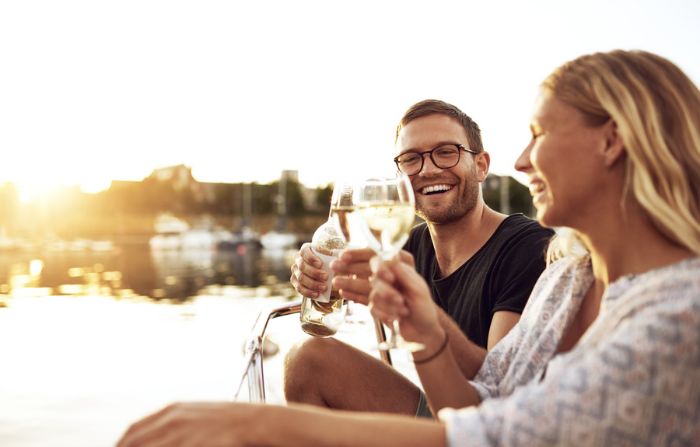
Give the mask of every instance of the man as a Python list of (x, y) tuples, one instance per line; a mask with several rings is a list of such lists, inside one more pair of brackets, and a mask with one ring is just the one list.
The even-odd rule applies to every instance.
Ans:
[[(491, 209), (484, 203), (480, 185), (488, 174), (490, 156), (483, 148), (478, 125), (455, 106), (438, 100), (424, 100), (410, 107), (401, 120), (396, 133), (397, 155), (394, 160), (398, 169), (410, 177), (416, 198), (416, 213), (426, 222), (413, 228), (402, 257), (414, 257), (416, 269), (429, 284), (440, 313), (440, 321), (448, 336), (449, 346), (465, 377), (471, 378), (480, 367), (486, 354), (517, 322), (531, 290), (544, 267), (545, 248), (553, 233), (522, 215), (507, 216)], [(425, 397), (417, 387), (395, 370), (367, 354), (333, 339), (311, 339), (288, 354), (285, 372), (285, 392), (287, 400), (349, 410), (389, 412), (431, 417)], [(348, 250), (331, 266), (340, 276), (333, 280), (344, 297), (365, 304), (369, 290), (369, 260), (373, 254), (370, 250)], [(300, 294), (312, 297), (323, 291), (325, 275), (319, 268), (320, 262), (306, 247), (298, 255), (292, 268), (291, 282)], [(458, 342), (466, 336), (476, 344)]]

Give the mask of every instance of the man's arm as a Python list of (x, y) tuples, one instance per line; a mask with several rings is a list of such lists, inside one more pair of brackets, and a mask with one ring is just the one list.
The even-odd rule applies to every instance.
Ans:
[[(334, 286), (340, 289), (343, 297), (364, 304), (368, 304), (368, 296), (371, 290), (371, 286), (368, 278), (371, 274), (369, 262), (374, 255), (374, 251), (367, 249), (357, 249), (353, 250), (347, 250), (341, 255), (339, 260), (333, 262), (331, 266), (337, 275), (334, 279)], [(465, 378), (470, 379), (474, 377), (480, 368), (486, 355), (486, 350), (469, 341), (460, 328), (449, 315), (442, 310), (438, 305), (431, 300), (438, 315), (438, 321), (443, 330), (449, 334), (449, 347)], [(402, 249), (399, 256), (401, 262), (415, 269), (414, 257), (408, 252)], [(506, 334), (507, 329), (499, 338)]]
[(452, 318), (441, 308), (433, 302), (438, 315), (438, 321), (443, 330), (448, 335), (448, 346), (456, 363), (464, 378), (469, 380), (473, 379), (481, 367), (488, 352), (468, 339), (462, 330)]
[(520, 233), (514, 238), (509, 241), (499, 255), (491, 275), (491, 284), (488, 292), (493, 298), (492, 320), (489, 329), (486, 348), (490, 351), (517, 323), (535, 284), (546, 267), (544, 254), (552, 232), (538, 226), (532, 226), (527, 231)]
[(487, 349), (490, 351), (515, 325), (519, 320), (521, 315), (519, 313), (508, 311), (496, 311), (493, 316), (488, 335)]
[[(334, 279), (334, 286), (340, 289), (343, 297), (364, 304), (368, 304), (368, 296), (371, 290), (371, 286), (368, 278), (371, 274), (369, 262), (374, 255), (373, 251), (369, 249), (345, 250), (338, 260), (333, 262), (331, 266), (337, 275)], [(443, 330), (449, 334), (449, 347), (464, 377), (470, 379), (474, 377), (480, 368), (486, 355), (486, 350), (471, 342), (464, 334), (461, 329), (448, 314), (443, 311), (432, 299), (431, 301), (438, 315), (438, 321)], [(401, 262), (415, 269), (414, 257), (408, 252), (402, 249), (399, 256)], [(499, 338), (506, 334), (507, 329)]]
[(435, 304), (425, 280), (407, 263), (392, 261), (380, 263), (378, 259), (374, 265), (375, 277), (370, 295), (370, 307), (373, 315), (387, 324), (398, 317), (400, 322), (402, 335), (408, 340), (422, 342), (425, 346), (424, 350), (413, 353), (414, 363), (427, 395), (430, 406), (434, 412), (446, 406), (459, 408), (478, 404), (481, 399), (475, 388), (469, 383), (469, 379), (475, 376), (484, 361), (486, 352), (467, 339), (456, 324)]

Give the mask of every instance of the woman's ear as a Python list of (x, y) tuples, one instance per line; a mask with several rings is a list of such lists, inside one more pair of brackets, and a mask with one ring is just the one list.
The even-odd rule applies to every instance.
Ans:
[(617, 162), (625, 157), (626, 153), (626, 149), (618, 130), (616, 122), (611, 119), (604, 124), (605, 147), (603, 151), (604, 163), (606, 167), (611, 167), (617, 163)]

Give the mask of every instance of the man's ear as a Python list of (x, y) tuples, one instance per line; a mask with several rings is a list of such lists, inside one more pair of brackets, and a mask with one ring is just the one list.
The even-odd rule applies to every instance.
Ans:
[(480, 153), (474, 155), (474, 160), (477, 176), (477, 181), (481, 182), (485, 181), (489, 171), (490, 163), (490, 157), (489, 153), (485, 151), (481, 151)]
[(602, 126), (604, 126), (605, 146), (602, 153), (604, 160), (605, 167), (611, 167), (624, 158), (626, 154), (626, 149), (618, 130), (616, 122), (611, 119)]

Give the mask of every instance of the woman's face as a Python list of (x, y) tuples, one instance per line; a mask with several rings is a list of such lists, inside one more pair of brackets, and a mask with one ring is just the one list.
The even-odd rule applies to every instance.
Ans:
[(515, 168), (529, 176), (529, 187), (537, 213), (537, 219), (545, 226), (565, 226), (582, 229), (594, 222), (600, 211), (599, 200), (606, 191), (605, 184), (606, 163), (603, 155), (606, 144), (606, 129), (609, 123), (594, 127), (586, 123), (581, 112), (556, 98), (553, 94), (545, 91), (540, 95), (536, 104), (531, 124), (532, 139), (516, 162)]

